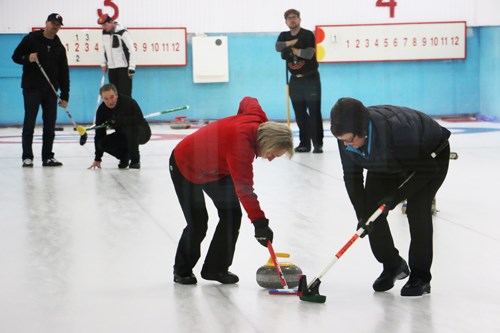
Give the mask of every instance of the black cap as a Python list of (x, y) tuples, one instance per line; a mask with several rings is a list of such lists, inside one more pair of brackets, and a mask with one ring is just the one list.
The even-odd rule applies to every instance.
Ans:
[(364, 137), (367, 133), (369, 117), (368, 110), (360, 101), (353, 98), (345, 97), (339, 99), (333, 107), (330, 114), (331, 122), (331, 131), (334, 136), (338, 137), (346, 133), (352, 133), (355, 135)]
[(294, 9), (288, 9), (284, 14), (284, 18), (287, 19), (290, 14), (294, 14), (298, 17), (300, 18), (300, 12), (298, 10)]
[(106, 23), (112, 22), (112, 21), (111, 17), (107, 14), (104, 14), (102, 15), (98, 18), (97, 23), (100, 25), (102, 25)]
[(63, 25), (63, 20), (62, 16), (56, 13), (53, 13), (48, 16), (47, 21), (56, 22), (60, 24), (61, 25)]

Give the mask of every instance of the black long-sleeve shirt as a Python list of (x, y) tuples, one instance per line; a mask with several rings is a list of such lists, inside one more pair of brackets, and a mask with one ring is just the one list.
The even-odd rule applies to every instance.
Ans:
[(22, 86), (23, 89), (40, 89), (48, 86), (49, 84), (36, 63), (28, 61), (30, 53), (37, 53), (38, 59), (40, 63), (50, 80), (55, 89), (60, 89), (60, 98), (65, 101), (69, 100), (70, 83), (68, 62), (65, 48), (57, 35), (52, 39), (45, 38), (42, 30), (38, 30), (30, 33), (24, 37), (13, 53), (12, 58), (14, 62), (23, 65)]

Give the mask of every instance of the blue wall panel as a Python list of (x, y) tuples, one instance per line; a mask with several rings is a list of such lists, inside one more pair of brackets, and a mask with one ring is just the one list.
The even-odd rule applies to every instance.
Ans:
[[(322, 106), (324, 119), (328, 119), (331, 107), (339, 97), (350, 96), (362, 100), (366, 105), (381, 104), (397, 104), (415, 108), (432, 115), (451, 115), (481, 113), (494, 118), (500, 118), (499, 109), (500, 46), (497, 42), (500, 35), (500, 27), (470, 28), (467, 40), (467, 59), (450, 61), (385, 62), (362, 63), (320, 64), (323, 99)], [(177, 115), (186, 115), (191, 119), (215, 119), (234, 114), (242, 97), (249, 95), (258, 98), (270, 119), (286, 120), (285, 65), (279, 54), (274, 49), (277, 33), (242, 34), (228, 34), (229, 52), (229, 82), (195, 84), (192, 80), (192, 65), (191, 44), (188, 45), (188, 65), (184, 67), (139, 67), (134, 78), (133, 96), (137, 99), (145, 114), (183, 105), (190, 104), (191, 110), (163, 116), (154, 120), (171, 120)], [(22, 124), (24, 110), (20, 85), (22, 71), (20, 66), (12, 62), (11, 57), (13, 51), (23, 36), (19, 35), (3, 34), (0, 39), (0, 124)], [(89, 123), (93, 121), (101, 78), (100, 67), (71, 68), (71, 85), (69, 109), (78, 123)], [(60, 110), (58, 117), (59, 123), (70, 123), (64, 111)]]

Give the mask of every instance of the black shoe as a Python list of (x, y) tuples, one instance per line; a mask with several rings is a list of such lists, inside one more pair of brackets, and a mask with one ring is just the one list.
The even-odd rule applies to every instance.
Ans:
[(300, 145), (298, 146), (294, 149), (295, 152), (300, 153), (310, 152), (311, 151), (311, 147), (303, 146)]
[(140, 169), (140, 162), (131, 162), (129, 166), (130, 169)]
[(378, 292), (386, 291), (391, 289), (393, 287), (396, 280), (400, 280), (406, 278), (410, 272), (407, 264), (405, 260), (401, 259), (401, 263), (399, 267), (395, 270), (390, 270), (384, 269), (380, 276), (377, 278), (373, 284), (373, 289)]
[(182, 276), (176, 273), (174, 273), (174, 282), (176, 283), (188, 285), (191, 284), (196, 284), (197, 282), (197, 280), (194, 274), (192, 273), (188, 274), (190, 275)]
[(119, 164), (118, 163), (118, 168), (120, 169), (124, 169), (128, 167), (129, 165), (129, 164), (128, 160), (121, 160)]
[(431, 289), (430, 282), (426, 282), (418, 278), (410, 278), (408, 282), (405, 284), (401, 290), (401, 296), (421, 296), (424, 294), (430, 293)]
[(63, 164), (54, 158), (50, 158), (46, 160), (43, 160), (43, 166), (53, 167), (62, 166)]
[(22, 166), (23, 168), (27, 167), (32, 168), (34, 164), (33, 165), (33, 160), (31, 159), (24, 159), (23, 162)]
[(322, 147), (317, 146), (319, 147), (314, 147), (313, 152), (313, 154), (319, 154), (323, 153), (323, 151)]
[(203, 272), (202, 270), (201, 274), (202, 278), (206, 280), (212, 280), (217, 281), (223, 284), (234, 284), (238, 282), (239, 280), (238, 276), (228, 271), (224, 272)]

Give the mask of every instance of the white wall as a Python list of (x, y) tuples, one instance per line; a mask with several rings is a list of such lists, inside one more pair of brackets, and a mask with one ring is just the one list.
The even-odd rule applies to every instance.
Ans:
[[(286, 30), (282, 13), (289, 8), (296, 8), (302, 12), (302, 25), (310, 29), (316, 25), (337, 24), (384, 23), (447, 21), (467, 21), (468, 26), (500, 25), (500, 0), (398, 0), (394, 18), (390, 18), (389, 9), (385, 7), (375, 7), (376, 0), (312, 0), (308, 1), (288, 0), (254, 0), (250, 1), (220, 0), (112, 0), (119, 8), (119, 21), (129, 27), (187, 27), (189, 33), (232, 32), (274, 32)], [(46, 18), (52, 11), (62, 15), (66, 26), (73, 27), (96, 27), (97, 8), (114, 15), (110, 6), (104, 6), (105, 0), (51, 0), (47, 1), (27, 0), (0, 0), (0, 33), (25, 33), (35, 26), (43, 26)]]

